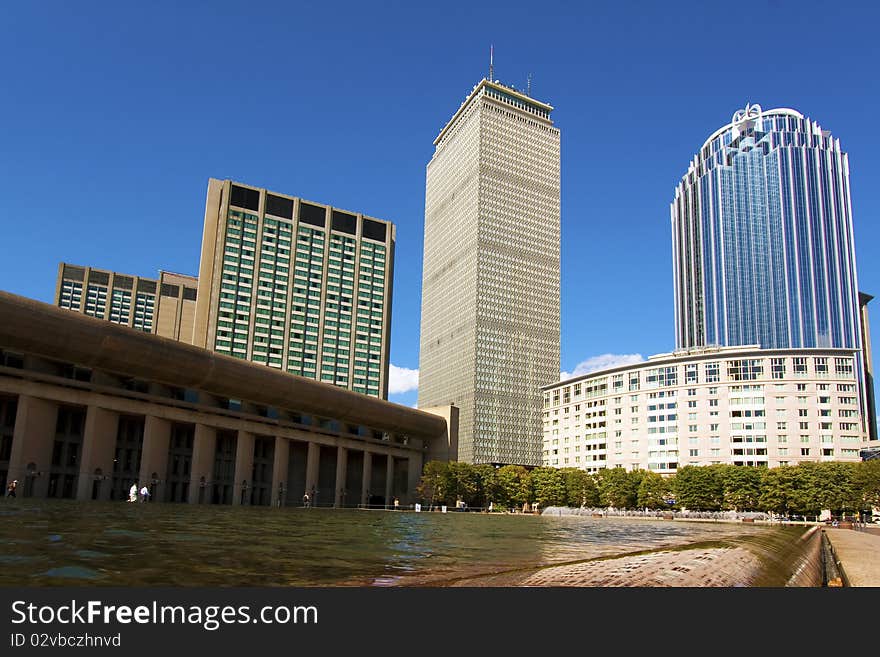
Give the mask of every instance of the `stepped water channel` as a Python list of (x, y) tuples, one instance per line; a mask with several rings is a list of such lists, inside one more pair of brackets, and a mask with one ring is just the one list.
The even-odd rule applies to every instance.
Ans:
[(532, 586), (821, 586), (820, 542), (817, 528), (717, 522), (706, 523), (645, 519), (509, 514), (237, 507), (5, 499), (0, 506), (0, 586)]

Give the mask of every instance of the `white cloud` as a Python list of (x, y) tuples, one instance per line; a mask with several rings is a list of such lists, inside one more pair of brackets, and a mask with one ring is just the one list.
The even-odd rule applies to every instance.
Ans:
[(418, 369), (411, 369), (398, 367), (390, 363), (389, 374), (389, 394), (399, 394), (404, 393), (418, 389), (418, 379), (419, 373)]
[(591, 357), (577, 364), (573, 372), (569, 373), (564, 371), (560, 373), (560, 381), (577, 376), (621, 366), (643, 362), (646, 359), (640, 354), (610, 354), (610, 353)]

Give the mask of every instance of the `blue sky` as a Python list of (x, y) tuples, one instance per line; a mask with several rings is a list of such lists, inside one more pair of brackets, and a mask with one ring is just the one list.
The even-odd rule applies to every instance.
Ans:
[[(533, 96), (553, 105), (562, 145), (562, 370), (570, 372), (595, 356), (662, 353), (674, 348), (669, 204), (678, 181), (702, 141), (748, 102), (798, 109), (840, 138), (850, 160), (860, 289), (880, 296), (880, 261), (874, 255), (880, 212), (880, 132), (877, 127), (880, 9), (868, 3), (754, 2), (473, 2), (469, 3), (115, 2), (9, 2), (0, 21), (0, 229), (0, 289), (51, 303), (60, 260), (154, 277), (159, 269), (197, 274), (207, 178), (229, 178), (393, 221), (398, 226), (390, 361), (397, 367), (417, 369), (425, 175), (436, 135), (487, 70), (489, 45), (495, 44), (495, 78), (523, 89), (531, 72)], [(391, 399), (412, 405), (417, 395), (412, 390)]]

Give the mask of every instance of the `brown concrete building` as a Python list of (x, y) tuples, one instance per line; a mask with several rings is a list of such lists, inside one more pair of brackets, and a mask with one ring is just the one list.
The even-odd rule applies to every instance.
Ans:
[(199, 275), (200, 286), (195, 318), (194, 345), (386, 400), (388, 390), (391, 308), (395, 227), (389, 222), (226, 180), (209, 179)]
[(133, 481), (150, 486), (153, 501), (234, 504), (301, 504), (306, 491), (318, 506), (355, 506), (361, 504), (390, 504), (396, 496), (404, 505), (412, 500), (426, 454), (449, 452), (450, 436), (445, 418), (193, 346), (6, 293), (0, 292), (0, 467), (0, 481), (19, 480), (19, 496), (111, 500), (124, 499)]
[(161, 271), (159, 281), (159, 298), (155, 333), (160, 336), (174, 339), (192, 345), (197, 296), (198, 278), (177, 273)]
[(112, 271), (60, 262), (56, 284), (55, 305), (63, 308), (146, 332), (192, 344), (193, 325), (197, 295), (198, 279), (187, 275), (161, 271), (158, 280), (133, 276)]

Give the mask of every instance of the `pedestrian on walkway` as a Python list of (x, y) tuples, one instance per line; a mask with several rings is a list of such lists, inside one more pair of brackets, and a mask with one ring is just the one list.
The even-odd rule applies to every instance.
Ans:
[(16, 497), (16, 492), (18, 480), (13, 480), (7, 487), (6, 496), (14, 498)]

